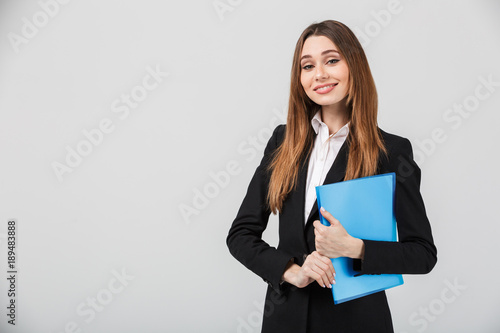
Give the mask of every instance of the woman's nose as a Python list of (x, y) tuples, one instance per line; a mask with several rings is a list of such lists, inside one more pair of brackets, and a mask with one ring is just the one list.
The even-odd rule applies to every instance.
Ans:
[(321, 79), (326, 78), (327, 74), (323, 67), (324, 66), (317, 66), (316, 69), (316, 76), (315, 74), (316, 79)]

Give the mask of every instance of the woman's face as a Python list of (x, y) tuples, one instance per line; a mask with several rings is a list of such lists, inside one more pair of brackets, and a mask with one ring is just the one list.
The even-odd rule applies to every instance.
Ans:
[(349, 72), (346, 61), (340, 54), (337, 47), (329, 38), (322, 36), (312, 36), (307, 38), (303, 46), (300, 62), (301, 68), (301, 83), (308, 97), (313, 101), (319, 105), (324, 106), (336, 104), (345, 98), (348, 92), (349, 78)]

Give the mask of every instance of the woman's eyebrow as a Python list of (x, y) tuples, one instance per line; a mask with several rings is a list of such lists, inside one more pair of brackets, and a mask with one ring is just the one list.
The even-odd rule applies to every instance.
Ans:
[[(328, 49), (330, 50), (326, 50), (321, 53), (321, 55), (324, 55), (330, 53), (335, 53), (340, 54), (337, 50), (333, 49)], [(310, 55), (303, 55), (300, 60), (301, 61), (306, 58), (312, 58), (312, 56)]]

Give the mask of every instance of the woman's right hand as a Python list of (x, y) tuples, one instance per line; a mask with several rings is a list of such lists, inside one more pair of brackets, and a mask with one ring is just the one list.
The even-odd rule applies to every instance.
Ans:
[(321, 286), (331, 288), (331, 284), (335, 284), (335, 272), (331, 260), (327, 257), (320, 255), (316, 250), (309, 255), (307, 257), (302, 267), (294, 263), (288, 265), (283, 275), (283, 280), (299, 288), (304, 288), (312, 282), (315, 281)]

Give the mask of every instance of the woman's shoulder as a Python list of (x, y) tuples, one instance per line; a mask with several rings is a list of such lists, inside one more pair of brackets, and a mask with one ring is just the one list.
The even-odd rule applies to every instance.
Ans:
[(279, 146), (283, 140), (285, 135), (286, 129), (286, 124), (279, 124), (281, 125), (277, 125), (272, 134), (272, 136), (270, 140), (274, 142), (275, 146)]
[(411, 144), (409, 140), (405, 137), (391, 133), (386, 132), (383, 130), (379, 128), (379, 130), (382, 136), (385, 146), (389, 153), (400, 152), (404, 151), (409, 152), (407, 151), (411, 152)]
[(274, 152), (281, 144), (283, 141), (285, 135), (286, 129), (286, 125), (282, 124), (276, 126), (272, 133), (271, 137), (269, 139), (264, 151), (264, 156), (271, 156)]
[(278, 124), (274, 130), (274, 131), (273, 135), (277, 135), (280, 139), (281, 138), (284, 136), (286, 129), (286, 124)]
[(420, 181), (421, 173), (419, 166), (415, 163), (412, 146), (410, 140), (404, 137), (383, 131), (379, 128), (387, 153), (388, 154), (381, 154), (380, 167), (380, 173), (395, 172), (397, 176), (398, 184), (402, 184), (408, 180), (412, 180), (406, 184), (413, 184), (416, 188), (417, 192)]

